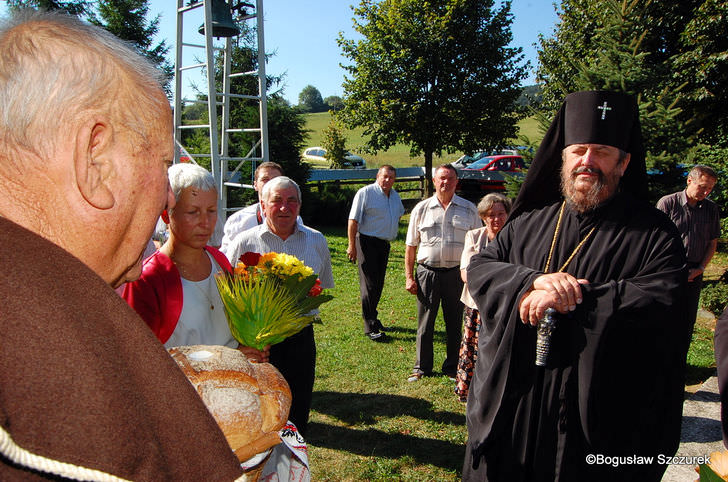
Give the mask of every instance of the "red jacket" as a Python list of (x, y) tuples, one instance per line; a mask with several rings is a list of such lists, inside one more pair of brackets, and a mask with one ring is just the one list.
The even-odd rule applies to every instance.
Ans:
[[(126, 285), (122, 296), (127, 302), (142, 318), (163, 344), (171, 337), (177, 325), (183, 306), (183, 292), (180, 273), (171, 259), (159, 250), (143, 261), (141, 278)], [(231, 264), (223, 254), (215, 248), (206, 245), (205, 250), (210, 253), (223, 270), (232, 272)]]

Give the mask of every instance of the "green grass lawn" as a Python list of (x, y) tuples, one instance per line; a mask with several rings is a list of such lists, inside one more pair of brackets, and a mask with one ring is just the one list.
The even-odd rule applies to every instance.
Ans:
[[(386, 343), (374, 343), (364, 336), (360, 312), (358, 276), (356, 266), (348, 261), (346, 255), (347, 240), (344, 227), (324, 230), (331, 253), (336, 287), (330, 291), (336, 298), (321, 307), (323, 324), (315, 327), (318, 354), (311, 420), (307, 439), (313, 481), (361, 480), (459, 480), (464, 454), (465, 434), (465, 407), (453, 393), (454, 383), (444, 376), (425, 378), (415, 384), (406, 381), (415, 359), (416, 322), (416, 300), (405, 290), (404, 263), (404, 237), (408, 220), (406, 215), (401, 222), (399, 239), (393, 242), (383, 296), (379, 308), (382, 323), (393, 328)], [(696, 329), (689, 359), (693, 382), (714, 373), (711, 329)], [(445, 337), (442, 317), (438, 316), (435, 335), (435, 369), (439, 368), (445, 356)]]
[[(415, 158), (410, 157), (410, 147), (403, 144), (396, 144), (386, 151), (379, 152), (375, 155), (359, 152), (364, 145), (365, 141), (363, 134), (363, 128), (357, 128), (346, 132), (347, 141), (346, 148), (359, 154), (367, 160), (367, 167), (374, 168), (387, 163), (397, 167), (420, 166), (424, 164), (424, 158), (421, 154)], [(306, 147), (321, 146), (322, 132), (329, 124), (330, 116), (329, 112), (305, 114), (306, 123), (305, 128), (310, 132)], [(543, 135), (539, 130), (537, 121), (532, 118), (527, 118), (519, 122), (519, 134), (524, 135), (531, 141), (540, 141)], [(456, 161), (463, 153), (457, 152), (452, 154), (443, 153), (442, 157), (436, 158), (433, 164)], [(521, 145), (522, 141), (514, 141), (514, 144)]]
[[(399, 240), (393, 243), (383, 297), (379, 305), (380, 318), (385, 325), (394, 328), (384, 343), (373, 342), (364, 336), (361, 318), (357, 269), (346, 257), (347, 240), (344, 228), (324, 230), (331, 252), (336, 288), (330, 291), (336, 298), (322, 307), (323, 325), (316, 325), (317, 365), (311, 421), (307, 438), (313, 480), (458, 480), (462, 464), (466, 437), (464, 407), (453, 392), (454, 384), (445, 376), (435, 376), (413, 384), (406, 381), (415, 361), (416, 316), (415, 297), (406, 291), (403, 265), (405, 225), (403, 221)], [(445, 356), (443, 319), (438, 318), (435, 339), (435, 366), (439, 367)]]

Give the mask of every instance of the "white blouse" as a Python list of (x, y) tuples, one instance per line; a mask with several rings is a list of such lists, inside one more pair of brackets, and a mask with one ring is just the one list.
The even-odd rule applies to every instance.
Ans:
[(233, 348), (237, 347), (238, 343), (233, 337), (230, 331), (225, 314), (223, 305), (215, 282), (214, 275), (222, 270), (211, 255), (206, 252), (212, 263), (211, 273), (206, 279), (195, 282), (181, 277), (183, 292), (183, 307), (175, 329), (171, 336), (165, 344), (165, 348), (178, 346), (202, 344), (207, 345), (222, 345)]

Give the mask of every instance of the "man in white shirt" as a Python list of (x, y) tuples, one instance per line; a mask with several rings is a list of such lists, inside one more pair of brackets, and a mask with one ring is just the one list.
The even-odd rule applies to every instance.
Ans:
[[(461, 332), (463, 305), (460, 299), (463, 283), (458, 269), (467, 231), (483, 226), (475, 205), (455, 194), (458, 180), (455, 168), (449, 164), (438, 166), (433, 177), (435, 195), (418, 203), (411, 213), (406, 241), (405, 262), (406, 290), (417, 296), (418, 320), (416, 362), (408, 381), (417, 381), (423, 376), (431, 376), (433, 367), (433, 345), (434, 325), (439, 306), (442, 304), (447, 339), (446, 358), (442, 366), (442, 372), (454, 380), (456, 374)], [(415, 274), (415, 260), (418, 266)]]
[(348, 220), (348, 242), (347, 255), (350, 260), (358, 263), (364, 334), (374, 341), (384, 341), (383, 331), (386, 331), (378, 317), (377, 307), (382, 294), (390, 250), (390, 241), (396, 238), (400, 218), (405, 212), (399, 195), (392, 187), (396, 178), (396, 169), (390, 165), (382, 165), (377, 173), (376, 182), (360, 189), (354, 197)]
[[(301, 204), (300, 189), (295, 182), (284, 176), (280, 176), (267, 183), (262, 191), (261, 205), (266, 217), (263, 223), (238, 235), (224, 253), (232, 263), (236, 263), (241, 255), (249, 251), (260, 253), (274, 252), (283, 253), (295, 256), (318, 274), (323, 289), (334, 288), (331, 260), (326, 238), (319, 231), (305, 226), (297, 220)], [(271, 347), (270, 352), (270, 363), (278, 369), (289, 384), (292, 395), (292, 403), (289, 418), (296, 426), (302, 435), (306, 435), (315, 375), (316, 350), (313, 325), (308, 325), (302, 331)]]
[(239, 233), (263, 223), (265, 216), (260, 207), (260, 198), (264, 184), (274, 178), (283, 175), (283, 168), (277, 163), (268, 161), (260, 164), (256, 169), (254, 175), (255, 180), (253, 185), (258, 194), (259, 201), (236, 212), (227, 219), (224, 226), (224, 233), (220, 249), (224, 253), (227, 247)]

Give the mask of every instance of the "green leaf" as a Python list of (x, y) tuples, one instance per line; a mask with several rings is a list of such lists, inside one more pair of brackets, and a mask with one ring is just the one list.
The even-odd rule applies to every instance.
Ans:
[(725, 480), (718, 475), (706, 464), (701, 464), (699, 467), (699, 478), (700, 482), (723, 482)]
[(223, 274), (215, 277), (231, 332), (236, 340), (243, 345), (261, 350), (267, 345), (274, 345), (297, 333), (313, 322), (313, 317), (309, 313), (323, 303), (332, 299), (332, 296), (323, 294), (311, 298), (307, 294), (316, 281), (316, 274), (299, 281), (289, 278), (283, 282), (275, 276), (263, 276), (245, 280), (241, 277)]

